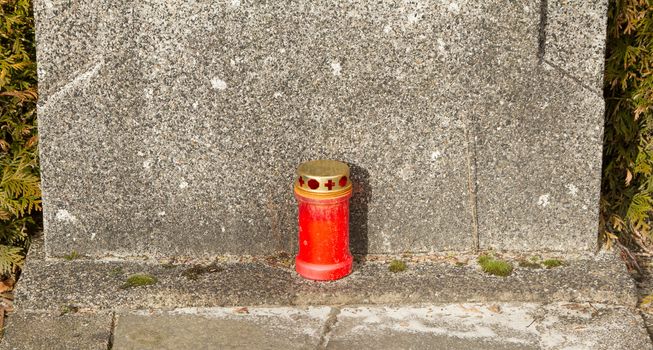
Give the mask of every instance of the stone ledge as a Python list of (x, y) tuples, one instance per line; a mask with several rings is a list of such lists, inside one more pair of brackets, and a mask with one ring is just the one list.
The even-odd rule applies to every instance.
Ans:
[[(637, 297), (635, 287), (622, 262), (613, 253), (567, 257), (563, 266), (550, 269), (534, 269), (516, 266), (512, 275), (506, 278), (491, 276), (482, 272), (471, 255), (466, 258), (467, 263), (460, 265), (445, 257), (423, 257), (408, 259), (408, 270), (398, 273), (389, 272), (386, 261), (369, 259), (356, 265), (352, 274), (342, 280), (331, 282), (314, 282), (299, 277), (292, 268), (268, 259), (250, 259), (245, 262), (218, 262), (208, 265), (150, 263), (137, 261), (45, 260), (38, 252), (32, 251), (16, 292), (16, 304), (19, 309), (27, 310), (56, 311), (62, 307), (72, 305), (81, 309), (98, 310), (161, 309), (161, 308), (274, 305), (414, 304), (427, 303), (490, 302), (586, 302), (628, 306), (636, 305)], [(156, 284), (125, 289), (121, 288), (128, 276), (138, 273), (151, 274), (159, 280)]]

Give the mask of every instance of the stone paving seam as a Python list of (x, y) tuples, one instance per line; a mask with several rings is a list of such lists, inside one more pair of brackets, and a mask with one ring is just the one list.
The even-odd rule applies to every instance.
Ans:
[(548, 0), (541, 0), (540, 5), (540, 17), (539, 21), (538, 44), (538, 50), (537, 54), (538, 58), (540, 64), (543, 63), (546, 51), (546, 39), (547, 35), (546, 30), (548, 19)]
[(111, 317), (111, 322), (109, 336), (107, 348), (107, 350), (112, 350), (114, 342), (116, 326), (116, 320), (117, 316), (116, 315), (116, 311), (111, 312), (112, 319)]
[(328, 344), (330, 335), (338, 321), (338, 316), (341, 312), (341, 308), (332, 306), (329, 314), (327, 318), (324, 323), (323, 327), (321, 331), (320, 340), (318, 344), (318, 349), (326, 349)]

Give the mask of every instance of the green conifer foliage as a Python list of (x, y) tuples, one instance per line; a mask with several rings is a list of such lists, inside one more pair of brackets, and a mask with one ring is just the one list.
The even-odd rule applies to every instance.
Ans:
[(0, 274), (5, 275), (16, 271), (21, 265), (29, 238), (28, 234), (34, 223), (33, 214), (41, 209), (41, 196), (38, 164), (36, 114), (37, 85), (34, 40), (34, 25), (31, 0), (0, 0)]
[(603, 239), (610, 245), (618, 240), (630, 244), (634, 243), (647, 250), (653, 237), (650, 217), (653, 209), (653, 7), (653, 0), (610, 0), (605, 78), (606, 113), (604, 143), (603, 175), (601, 209), (601, 226)]

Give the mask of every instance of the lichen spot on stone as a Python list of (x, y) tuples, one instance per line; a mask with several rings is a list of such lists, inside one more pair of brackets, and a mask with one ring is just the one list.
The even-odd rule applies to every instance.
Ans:
[(341, 74), (342, 69), (341, 64), (337, 61), (333, 61), (331, 64), (331, 66), (332, 72), (334, 76), (340, 76)]
[(460, 8), (458, 4), (454, 2), (451, 2), (447, 7), (448, 11), (454, 14), (458, 14), (460, 12)]
[(550, 203), (550, 195), (548, 194), (544, 194), (539, 197), (537, 204), (542, 207), (547, 207)]
[(420, 19), (420, 15), (417, 13), (411, 13), (407, 15), (407, 19), (410, 24), (416, 24)]
[(214, 90), (225, 90), (227, 87), (227, 83), (223, 80), (217, 77), (213, 77), (215, 78), (211, 79), (211, 85)]
[(66, 210), (65, 209), (61, 209), (57, 211), (56, 215), (56, 219), (59, 221), (70, 222), (74, 222), (77, 220), (76, 217), (71, 214)]
[(437, 44), (437, 48), (440, 53), (444, 56), (448, 55), (447, 54), (446, 45), (445, 41), (441, 38), (439, 38), (436, 40)]
[(568, 193), (574, 197), (576, 197), (579, 189), (578, 188), (578, 187), (573, 184), (567, 184), (566, 187), (568, 189)]

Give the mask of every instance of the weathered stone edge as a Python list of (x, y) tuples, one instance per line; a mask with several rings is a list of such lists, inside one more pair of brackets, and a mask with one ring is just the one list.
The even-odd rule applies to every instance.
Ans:
[[(17, 290), (16, 304), (19, 309), (50, 311), (71, 305), (81, 309), (98, 310), (123, 310), (191, 307), (289, 305), (342, 305), (446, 303), (467, 302), (588, 302), (629, 306), (635, 306), (637, 302), (636, 288), (622, 261), (611, 252), (565, 258), (563, 266), (550, 269), (533, 269), (517, 266), (517, 260), (511, 259), (515, 268), (511, 276), (503, 278), (489, 275), (481, 271), (473, 257), (468, 257), (466, 262), (456, 264), (454, 259), (431, 259), (427, 257), (408, 259), (408, 268), (405, 272), (393, 273), (388, 270), (386, 261), (367, 261), (357, 264), (349, 277), (335, 282), (317, 282), (301, 279), (288, 264), (289, 259), (250, 259), (245, 262), (220, 262), (209, 265), (150, 263), (140, 261), (46, 260), (36, 251), (32, 251)], [(127, 277), (138, 273), (149, 274), (157, 278), (157, 284), (122, 289)]]

